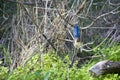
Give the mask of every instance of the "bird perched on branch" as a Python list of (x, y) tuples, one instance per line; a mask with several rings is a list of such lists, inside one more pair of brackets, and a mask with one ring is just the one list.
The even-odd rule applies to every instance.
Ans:
[(74, 37), (74, 44), (75, 48), (79, 49), (83, 44), (80, 40), (80, 29), (78, 25), (76, 24), (75, 24), (73, 33)]

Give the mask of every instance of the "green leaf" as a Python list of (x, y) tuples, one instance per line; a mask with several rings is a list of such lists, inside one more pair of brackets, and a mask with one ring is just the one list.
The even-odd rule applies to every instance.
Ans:
[(33, 73), (37, 76), (35, 77), (39, 77), (42, 71), (43, 70), (38, 70)]
[(50, 72), (49, 71), (45, 74), (44, 79), (44, 80), (48, 80), (48, 79), (50, 76)]

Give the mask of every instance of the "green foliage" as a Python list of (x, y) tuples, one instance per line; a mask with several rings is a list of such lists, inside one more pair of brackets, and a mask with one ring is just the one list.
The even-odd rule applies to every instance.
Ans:
[(118, 43), (117, 46), (110, 46), (109, 48), (105, 49), (102, 50), (102, 54), (103, 52), (106, 57), (106, 59), (116, 61), (120, 61), (120, 45)]
[[(76, 64), (79, 62), (77, 61), (74, 63), (72, 68), (69, 68), (69, 65), (71, 62), (68, 55), (65, 56), (64, 59), (59, 57), (60, 56), (58, 56), (53, 52), (51, 52), (46, 54), (40, 55), (38, 55), (38, 54), (33, 57), (28, 61), (24, 67), (19, 67), (14, 70), (8, 74), (7, 73), (8, 69), (7, 69), (4, 67), (0, 67), (0, 80), (5, 80), (3, 79), (8, 80), (119, 80), (120, 78), (120, 76), (117, 74), (111, 74), (103, 75), (98, 77), (94, 77), (90, 76), (89, 71), (90, 67), (96, 63), (97, 61), (98, 60), (92, 61), (88, 62), (90, 63), (83, 64), (81, 68), (77, 68)], [(115, 45), (117, 46), (107, 48), (107, 49), (102, 50), (102, 52), (106, 55), (106, 59), (110, 59), (112, 60), (119, 61), (120, 57), (119, 58), (120, 54), (119, 55), (120, 51), (120, 47), (119, 45)]]
[[(0, 80), (4, 80), (7, 76), (8, 69), (6, 67), (0, 66)], [(1, 60), (0, 63), (1, 65)]]

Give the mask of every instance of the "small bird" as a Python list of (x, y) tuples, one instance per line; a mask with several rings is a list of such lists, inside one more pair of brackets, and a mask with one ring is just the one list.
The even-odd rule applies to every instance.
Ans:
[(83, 44), (80, 40), (80, 30), (78, 25), (76, 24), (74, 27), (73, 36), (74, 34), (74, 44), (75, 48), (79, 49)]

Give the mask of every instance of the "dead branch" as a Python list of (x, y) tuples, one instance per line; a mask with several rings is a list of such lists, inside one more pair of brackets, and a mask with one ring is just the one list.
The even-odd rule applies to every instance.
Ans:
[(120, 62), (115, 62), (107, 60), (103, 61), (101, 61), (92, 66), (89, 71), (92, 76), (99, 76), (105, 74), (116, 73), (120, 74)]
[[(81, 28), (81, 29), (86, 29), (90, 27), (99, 19), (102, 17), (109, 15), (109, 14), (117, 14), (120, 13), (120, 11), (116, 11), (117, 9), (119, 9), (120, 6), (114, 9), (115, 9), (107, 13), (103, 14), (99, 16), (96, 19), (94, 19), (94, 21), (91, 22), (91, 24), (85, 27)], [(115, 11), (116, 11), (116, 12)]]

